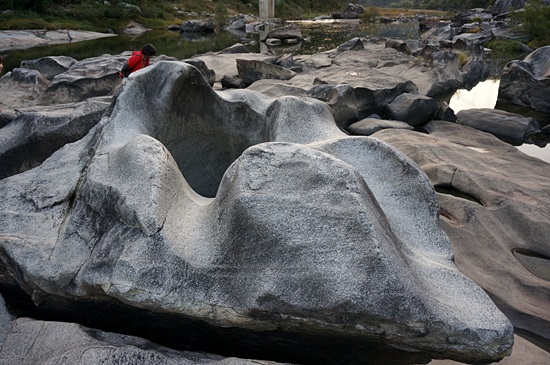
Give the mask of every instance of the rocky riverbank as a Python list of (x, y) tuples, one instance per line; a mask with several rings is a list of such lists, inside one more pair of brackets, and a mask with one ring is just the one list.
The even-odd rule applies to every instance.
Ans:
[(77, 42), (101, 38), (116, 36), (116, 34), (108, 33), (103, 33), (87, 31), (67, 30), (24, 30), (20, 31), (12, 30), (2, 30), (0, 33), (0, 52), (18, 49), (23, 49), (41, 46), (46, 46), (50, 45)]
[[(0, 290), (9, 307), (0, 311), (0, 363), (35, 363), (60, 361), (96, 363), (122, 361), (142, 364), (219, 362), (223, 363), (378, 364), (463, 363), (545, 364), (549, 361), (550, 317), (550, 245), (540, 238), (550, 236), (550, 165), (520, 153), (512, 144), (544, 140), (548, 133), (533, 120), (484, 109), (455, 115), (444, 99), (457, 88), (473, 86), (486, 75), (479, 42), (438, 42), (355, 38), (335, 49), (309, 56), (246, 53), (243, 45), (182, 61), (159, 55), (148, 68), (135, 73), (123, 83), (116, 74), (128, 54), (102, 56), (79, 61), (62, 56), (31, 60), (0, 79), (0, 88), (11, 91), (1, 101), (0, 122)], [(539, 76), (547, 52), (545, 48), (523, 61), (536, 63)], [(470, 56), (465, 62), (457, 56), (466, 49)]]

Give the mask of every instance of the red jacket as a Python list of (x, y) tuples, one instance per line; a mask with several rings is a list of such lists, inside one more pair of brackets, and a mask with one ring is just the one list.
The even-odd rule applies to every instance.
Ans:
[(134, 72), (142, 68), (149, 66), (149, 57), (143, 54), (142, 51), (134, 51), (128, 61), (129, 69), (130, 69), (130, 73)]
[(124, 64), (119, 74), (120, 77), (128, 77), (132, 73), (142, 68), (149, 66), (149, 57), (143, 54), (142, 51), (134, 51), (131, 56)]

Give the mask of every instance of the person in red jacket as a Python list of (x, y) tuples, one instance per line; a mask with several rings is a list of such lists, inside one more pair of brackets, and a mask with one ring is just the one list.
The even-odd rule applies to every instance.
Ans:
[(150, 57), (156, 55), (156, 49), (152, 44), (148, 43), (149, 44), (144, 45), (140, 51), (134, 51), (129, 59), (125, 62), (121, 71), (119, 75), (122, 77), (128, 77), (132, 73), (136, 71), (145, 67), (149, 66), (150, 62)]

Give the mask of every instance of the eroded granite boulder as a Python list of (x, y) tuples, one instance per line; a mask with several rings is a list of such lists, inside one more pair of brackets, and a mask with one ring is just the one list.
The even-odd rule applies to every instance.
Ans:
[(10, 72), (9, 72), (0, 78), (0, 89), (5, 90), (9, 90), (10, 92), (3, 92), (0, 101), (0, 107), (22, 107), (32, 105), (34, 105), (39, 97), (47, 88), (49, 84), (49, 81), (41, 75), (39, 71), (28, 69), (17, 68)]
[(73, 64), (77, 62), (77, 60), (71, 57), (63, 56), (48, 56), (37, 59), (22, 61), (21, 64), (21, 68), (32, 69), (39, 71), (42, 76), (49, 80), (61, 73), (68, 71)]
[[(216, 93), (196, 69), (186, 63), (161, 61), (128, 77), (111, 112), (80, 141), (64, 146), (35, 169), (0, 180), (0, 249), (2, 285), (19, 286), (45, 314), (102, 317), (111, 325), (155, 327), (155, 318), (163, 333), (175, 335), (183, 329), (193, 336), (179, 336), (180, 345), (192, 346), (216, 337), (231, 340), (231, 351), (272, 357), (300, 363), (387, 363), (389, 353), (393, 363), (427, 362), (430, 358), (448, 358), (470, 362), (495, 361), (509, 354), (513, 341), (512, 325), (481, 289), (456, 269), (448, 238), (438, 225), (439, 209), (433, 188), (425, 174), (405, 156), (378, 139), (345, 136), (336, 124), (326, 103), (310, 98), (287, 97), (271, 98), (246, 89)], [(129, 323), (112, 313), (138, 313)]]
[(218, 364), (229, 365), (275, 365), (275, 362), (252, 359), (226, 358), (212, 354), (184, 351), (178, 351), (158, 345), (150, 341), (138, 337), (102, 331), (97, 329), (89, 328), (73, 323), (34, 320), (30, 318), (19, 318), (15, 322), (6, 339), (5, 345), (0, 349), (0, 364), (4, 365), (13, 364), (25, 365), (46, 364), (77, 364), (98, 365), (109, 364), (142, 365)]
[(64, 145), (79, 140), (87, 134), (92, 127), (96, 125), (110, 104), (110, 99), (93, 98), (79, 103), (65, 104), (57, 104), (50, 106), (38, 106), (18, 109), (10, 123), (0, 129), (0, 179), (23, 172), (37, 166), (52, 154)]

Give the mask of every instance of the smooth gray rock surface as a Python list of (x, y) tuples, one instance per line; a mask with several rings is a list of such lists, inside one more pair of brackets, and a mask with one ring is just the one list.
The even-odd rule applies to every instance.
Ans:
[(71, 104), (59, 104), (51, 106), (22, 108), (17, 110), (17, 114), (14, 119), (0, 130), (0, 179), (23, 172), (39, 165), (54, 152), (66, 144), (79, 140), (87, 134), (91, 128), (98, 123), (102, 115), (110, 105), (110, 99), (104, 100), (100, 99), (89, 99), (83, 102)]
[(410, 125), (404, 122), (397, 121), (391, 120), (387, 120), (372, 118), (366, 118), (350, 125), (347, 129), (351, 134), (358, 135), (370, 135), (380, 130), (393, 128), (400, 129), (406, 129), (413, 130), (414, 128)]
[(239, 78), (244, 81), (244, 83), (249, 85), (261, 79), (267, 79), (288, 80), (295, 76), (296, 73), (286, 68), (277, 65), (262, 61), (254, 60), (237, 59), (236, 61)]
[(73, 64), (69, 70), (54, 77), (46, 89), (40, 96), (38, 100), (38, 104), (45, 105), (80, 102), (92, 97), (109, 95), (123, 81), (118, 75), (123, 63), (128, 58), (123, 55), (114, 56), (108, 55), (103, 55), (86, 59)]
[[(233, 339), (234, 351), (283, 354), (294, 362), (345, 364), (356, 362), (386, 363), (390, 352), (392, 363), (407, 363), (434, 357), (476, 362), (497, 360), (510, 353), (513, 337), (511, 324), (483, 291), (454, 267), (449, 240), (439, 226), (437, 197), (427, 176), (403, 154), (374, 138), (346, 136), (339, 130), (326, 104), (311, 98), (283, 97), (274, 99), (246, 89), (216, 94), (196, 69), (184, 62), (159, 62), (130, 76), (117, 97), (110, 118), (105, 118), (84, 138), (57, 151), (38, 167), (0, 181), (0, 256), (11, 266), (0, 268), (3, 285), (18, 285), (45, 313), (75, 315), (67, 308), (85, 308), (85, 303), (94, 304), (96, 316), (118, 309), (155, 317), (171, 316), (161, 331), (176, 334), (182, 326), (204, 340), (215, 333)], [(116, 324), (116, 316), (109, 316), (109, 324)], [(163, 97), (150, 99), (149, 92)]]
[(494, 135), (498, 138), (513, 145), (518, 146), (529, 141), (530, 138), (534, 138), (541, 133), (538, 123), (532, 117), (524, 117), (518, 114), (489, 108), (476, 108), (459, 111), (456, 115), (457, 119), (457, 123), (471, 127)]
[(42, 76), (49, 80), (61, 73), (68, 71), (73, 64), (77, 62), (77, 60), (71, 57), (63, 56), (48, 56), (37, 59), (22, 61), (21, 64), (21, 68), (32, 69), (39, 71)]
[(504, 101), (523, 106), (526, 106), (546, 113), (550, 111), (550, 46), (546, 46), (537, 49), (522, 60), (515, 60), (508, 63), (504, 69), (500, 81), (498, 99)]
[[(389, 143), (410, 157), (425, 171), (438, 192), (438, 200), (441, 206), (441, 222), (452, 243), (456, 264), (461, 271), (484, 288), (499, 307), (510, 318), (516, 329), (522, 330), (543, 342), (549, 343), (550, 334), (550, 276), (537, 268), (550, 267), (550, 242), (541, 238), (550, 235), (550, 207), (547, 203), (550, 198), (550, 165), (536, 158), (525, 155), (509, 144), (501, 141), (490, 134), (459, 124), (433, 121), (426, 126), (429, 134), (398, 130), (376, 132), (374, 136)], [(522, 256), (533, 259), (521, 262)]]
[(439, 108), (437, 101), (429, 97), (417, 94), (409, 93), (402, 93), (392, 101), (386, 105), (385, 111), (385, 115), (388, 119), (392, 119), (405, 122), (413, 126), (420, 126), (432, 120)]
[(0, 33), (0, 51), (20, 49), (24, 49), (39, 46), (78, 42), (82, 41), (116, 36), (116, 34), (85, 31), (73, 30), (2, 30)]
[(41, 321), (28, 318), (19, 318), (15, 322), (0, 352), (0, 365), (34, 365), (38, 364), (49, 365), (74, 365), (78, 364), (87, 365), (121, 364), (128, 365), (178, 365), (187, 364), (252, 365), (275, 365), (275, 362), (250, 359), (228, 358), (211, 354), (185, 351), (176, 351), (137, 337), (102, 331), (71, 323)]
[(0, 89), (5, 90), (10, 90), (9, 93), (3, 92), (0, 101), (0, 107), (22, 107), (36, 104), (38, 98), (47, 88), (50, 82), (42, 76), (37, 70), (17, 68), (12, 71), (7, 73), (0, 78)]

